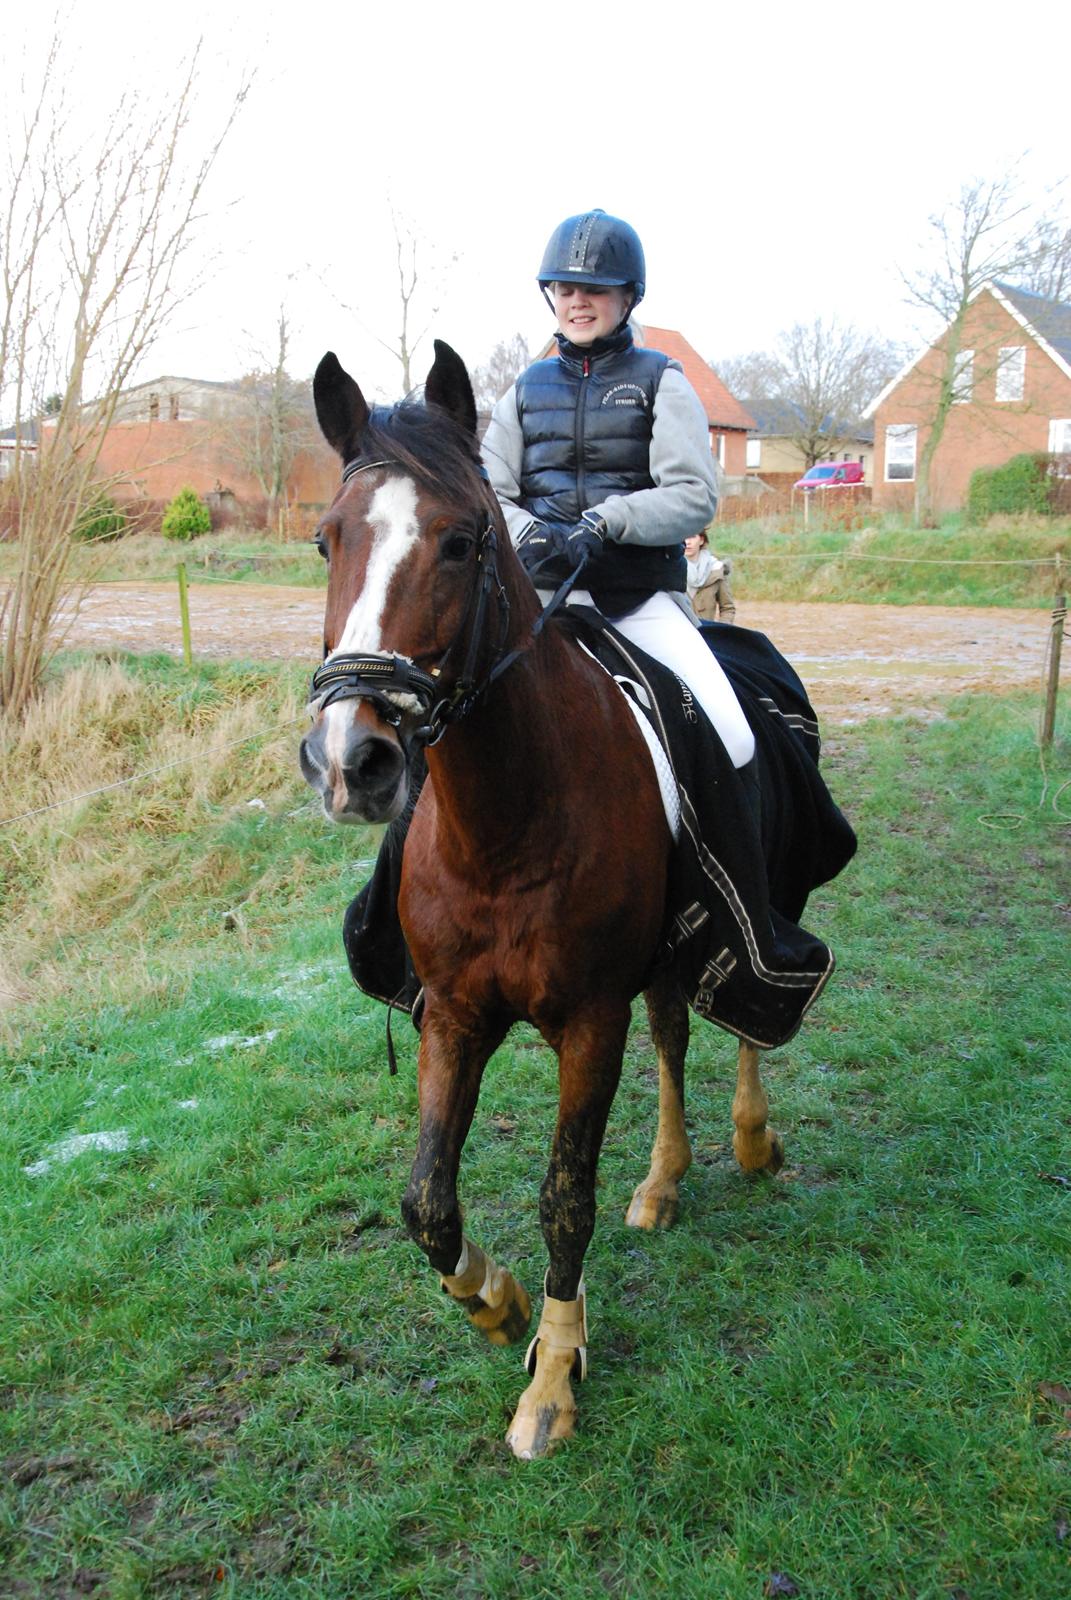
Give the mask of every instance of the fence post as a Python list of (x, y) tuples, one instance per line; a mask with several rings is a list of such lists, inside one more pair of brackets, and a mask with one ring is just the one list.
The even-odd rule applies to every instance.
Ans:
[(1061, 588), (1062, 578), (1061, 557), (1058, 551), (1055, 557), (1055, 585), (1056, 591), (1052, 616), (1045, 703), (1040, 740), (1042, 749), (1048, 748), (1053, 743), (1061, 660), (1063, 631), (1067, 607), (1066, 592)]
[(187, 573), (185, 563), (179, 562), (177, 568), (181, 624), (182, 628), (183, 650), (183, 656), (186, 669), (192, 669), (192, 650), (187, 583)]

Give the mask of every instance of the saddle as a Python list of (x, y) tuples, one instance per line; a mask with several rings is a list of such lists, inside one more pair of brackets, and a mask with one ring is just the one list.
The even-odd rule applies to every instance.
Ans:
[[(666, 918), (655, 965), (671, 965), (695, 1013), (763, 1049), (783, 1045), (793, 1036), (835, 968), (830, 948), (797, 924), (810, 892), (836, 875), (856, 851), (855, 834), (831, 797), (818, 768), (820, 741), (817, 720), (798, 675), (764, 635), (724, 623), (703, 624), (701, 630), (736, 692), (756, 740), (756, 761), (737, 771), (706, 716), (679, 677), (622, 638), (594, 607), (570, 605), (554, 618), (593, 654), (648, 718), (668, 760), (680, 807), (680, 825), (670, 860)], [(423, 759), (415, 766), (406, 810), (388, 827), (373, 874), (346, 911), (343, 934), (351, 975), (364, 993), (413, 1015), (420, 988), (396, 913), (405, 838), (426, 772)]]

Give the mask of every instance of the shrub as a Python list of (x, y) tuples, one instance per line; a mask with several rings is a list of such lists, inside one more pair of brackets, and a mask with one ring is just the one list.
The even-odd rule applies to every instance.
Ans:
[(997, 514), (1015, 514), (1019, 513), (1050, 514), (1055, 508), (1057, 481), (1054, 472), (1054, 459), (1047, 454), (1035, 452), (1017, 455), (999, 467), (978, 469), (972, 474), (968, 494), (968, 513), (972, 521), (979, 522)]
[(168, 506), (162, 519), (161, 530), (164, 536), (170, 539), (187, 541), (211, 531), (211, 518), (208, 508), (191, 487), (184, 487), (177, 493)]
[(72, 531), (73, 538), (83, 542), (96, 542), (114, 540), (126, 532), (127, 520), (125, 514), (110, 497), (100, 493), (83, 507)]

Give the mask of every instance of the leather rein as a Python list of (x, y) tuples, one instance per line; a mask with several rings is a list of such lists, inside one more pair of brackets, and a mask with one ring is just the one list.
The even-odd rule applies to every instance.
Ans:
[[(436, 745), (451, 724), (467, 716), (492, 685), (526, 650), (571, 591), (583, 567), (574, 569), (533, 624), (529, 638), (518, 647), (506, 652), (510, 615), (510, 603), (498, 570), (499, 545), (493, 510), (485, 506), (476, 542), (474, 577), (462, 622), (438, 666), (426, 671), (405, 657), (385, 652), (334, 654), (313, 672), (308, 705), (315, 715), (336, 701), (353, 698), (370, 700), (380, 718), (397, 730), (405, 713), (391, 695), (413, 696), (424, 719), (405, 742), (425, 747)], [(492, 603), (497, 607), (498, 628), (489, 668), (478, 681), (476, 673)], [(467, 633), (468, 641), (462, 668), (451, 690), (443, 694), (441, 678)], [(357, 458), (346, 465), (341, 476), (343, 485), (361, 471), (398, 465), (390, 460)], [(486, 472), (480, 465), (480, 475), (491, 494)]]

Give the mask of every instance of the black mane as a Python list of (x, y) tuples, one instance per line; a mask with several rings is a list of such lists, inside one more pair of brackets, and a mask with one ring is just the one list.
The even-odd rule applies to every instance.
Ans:
[(361, 439), (359, 460), (386, 461), (403, 469), (427, 488), (463, 502), (481, 493), (483, 475), (476, 438), (438, 407), (407, 399), (392, 406), (374, 406)]

